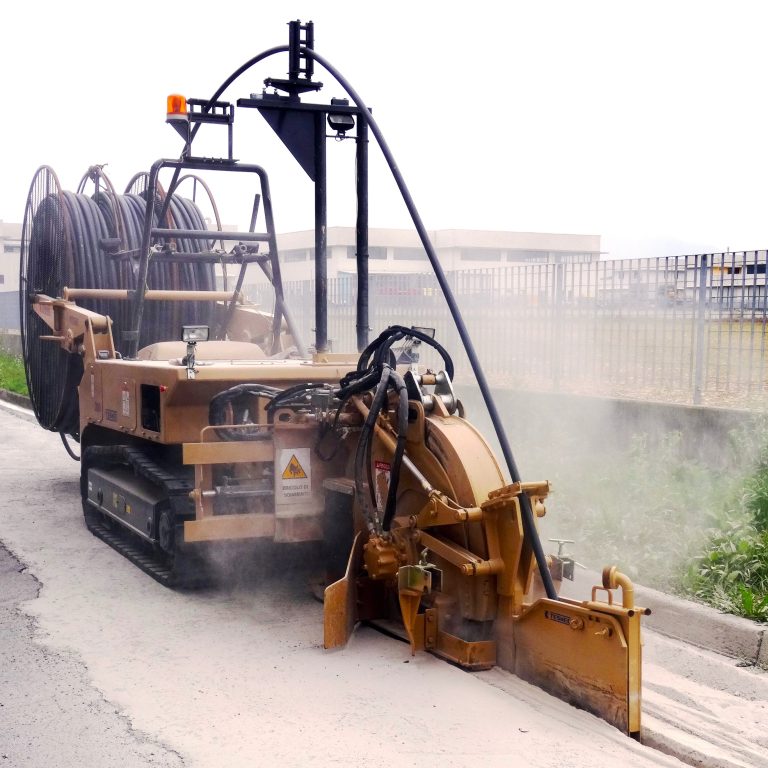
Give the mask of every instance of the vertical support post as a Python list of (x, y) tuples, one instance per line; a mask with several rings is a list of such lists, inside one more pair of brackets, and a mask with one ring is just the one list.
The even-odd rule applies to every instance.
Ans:
[(301, 25), (300, 21), (296, 20), (288, 22), (289, 30), (289, 80), (296, 81), (299, 79), (301, 71), (301, 55), (300, 51), (301, 39)]
[(564, 314), (564, 294), (565, 266), (557, 255), (553, 268), (553, 310), (552, 314), (553, 322), (553, 353), (552, 380), (554, 392), (558, 392), (561, 384), (563, 363), (562, 358), (564, 346), (563, 341), (563, 335), (565, 331)]
[(696, 309), (695, 334), (694, 386), (693, 397), (693, 405), (700, 405), (702, 401), (704, 360), (706, 351), (706, 327), (705, 320), (707, 289), (708, 255), (702, 253), (698, 267), (698, 279)]
[[(273, 339), (271, 351), (273, 355), (280, 350), (280, 341), (283, 316), (288, 323), (288, 316), (285, 312), (285, 305), (281, 272), (276, 239), (271, 193), (266, 173), (259, 173), (264, 211), (266, 231), (269, 235), (269, 266), (270, 272), (267, 276), (274, 288), (275, 298), (272, 333)], [(265, 266), (262, 262), (262, 269), (266, 275)], [(300, 349), (303, 356), (304, 351)]]
[(369, 318), (368, 231), (368, 127), (365, 115), (361, 113), (358, 118), (356, 154), (356, 184), (357, 204), (356, 237), (357, 293), (356, 316), (357, 348), (360, 353), (368, 346)]
[[(154, 215), (157, 180), (162, 161), (157, 161), (151, 167), (148, 181), (146, 209), (143, 225), (139, 267), (131, 311), (130, 327), (122, 332), (125, 345), (124, 357), (135, 358), (138, 351), (144, 304), (144, 297), (147, 285), (150, 257), (151, 232)], [(175, 183), (181, 168), (180, 164), (176, 169), (171, 189), (166, 197), (165, 206), (169, 204)]]
[(328, 351), (327, 322), (327, 198), (326, 167), (325, 112), (316, 112), (314, 130), (315, 154), (315, 324), (315, 348), (318, 353)]
[(230, 161), (233, 160), (233, 133), (234, 111), (234, 105), (230, 103), (229, 108), (228, 133), (228, 158)]

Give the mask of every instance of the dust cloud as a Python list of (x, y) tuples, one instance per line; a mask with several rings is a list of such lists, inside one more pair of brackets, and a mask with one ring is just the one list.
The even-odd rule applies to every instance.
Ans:
[[(546, 516), (538, 522), (546, 552), (557, 553), (557, 544), (547, 539), (571, 539), (565, 550), (586, 567), (597, 570), (614, 563), (641, 584), (676, 591), (687, 563), (701, 551), (710, 530), (718, 525), (737, 502), (744, 480), (755, 468), (766, 433), (762, 419), (746, 412), (688, 407), (629, 400), (496, 389), (493, 394), (523, 480), (549, 480), (552, 485)], [(498, 443), (477, 387), (458, 387), (469, 420), (481, 430), (500, 457)]]

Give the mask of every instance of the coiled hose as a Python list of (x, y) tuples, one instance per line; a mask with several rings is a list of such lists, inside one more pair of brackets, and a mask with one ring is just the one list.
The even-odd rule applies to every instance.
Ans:
[[(39, 293), (54, 297), (61, 296), (63, 287), (135, 289), (147, 197), (147, 192), (116, 195), (111, 185), (97, 186), (95, 195), (62, 191), (55, 172), (44, 166), (35, 175), (28, 196), (23, 227), (20, 279), (22, 344), (29, 392), (35, 415), (44, 428), (79, 438), (79, 409), (77, 389), (83, 373), (82, 359), (63, 350), (58, 343), (40, 339), (51, 331), (33, 311), (34, 296)], [(140, 337), (140, 347), (162, 340), (176, 339), (182, 324), (211, 324), (213, 305), (209, 302), (147, 302)], [(215, 286), (214, 265), (206, 262), (172, 262), (158, 259), (151, 261), (147, 280), (148, 288), (162, 290), (212, 290)], [(129, 327), (131, 302), (94, 299), (78, 301), (79, 305), (112, 318), (114, 339), (118, 352), (121, 347), (121, 331)], [(193, 202), (173, 195), (162, 227), (207, 230), (202, 214)], [(208, 241), (178, 237), (172, 245), (181, 253), (198, 253), (211, 247)]]

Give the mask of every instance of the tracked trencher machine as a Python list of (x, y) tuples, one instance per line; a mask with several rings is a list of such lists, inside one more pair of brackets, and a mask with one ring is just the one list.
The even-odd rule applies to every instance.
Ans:
[[(629, 579), (610, 566), (590, 595), (579, 601), (559, 596), (560, 580), (574, 568), (569, 558), (545, 554), (537, 532), (550, 485), (522, 480), (474, 349), (426, 231), (377, 123), (350, 83), (314, 49), (313, 24), (289, 23), (290, 43), (269, 49), (243, 64), (208, 101), (169, 96), (166, 118), (184, 140), (180, 159), (157, 161), (118, 194), (99, 165), (88, 169), (76, 193), (63, 191), (53, 170), (42, 166), (33, 179), (25, 211), (21, 272), (21, 328), (30, 396), (40, 425), (58, 433), (74, 458), (79, 443), (83, 511), (88, 528), (160, 582), (176, 588), (206, 582), (211, 553), (260, 544), (321, 549), (324, 566), (324, 643), (327, 648), (343, 646), (359, 621), (386, 627), (407, 639), (413, 652), (428, 651), (472, 671), (499, 665), (635, 735), (640, 735), (641, 617)], [(428, 329), (411, 327), (408, 318), (368, 339), (368, 149), (373, 136), (389, 164), (444, 293), (501, 446), (502, 464), (467, 417), (453, 389), (452, 358)], [(262, 167), (233, 159), (234, 113), (256, 109), (315, 184), (315, 332), (312, 346), (305, 346), (284, 296), (268, 178)], [(329, 133), (356, 142), (356, 352), (329, 351), (326, 243), (326, 143)], [(210, 228), (197, 202), (215, 211), (206, 180), (233, 174), (250, 177), (256, 190), (248, 233)], [(288, 54), (288, 77), (266, 79), (264, 91), (230, 103), (221, 100), (225, 90), (262, 60)], [(268, 312), (243, 299), (247, 269), (259, 269), (275, 290)], [(219, 126), (228, 152), (222, 159), (194, 155), (194, 138), (202, 125)], [(306, 97), (322, 88), (313, 71), (320, 66), (347, 92), (345, 98), (317, 104)], [(419, 363), (419, 351), (428, 348), (440, 365), (429, 368)]]

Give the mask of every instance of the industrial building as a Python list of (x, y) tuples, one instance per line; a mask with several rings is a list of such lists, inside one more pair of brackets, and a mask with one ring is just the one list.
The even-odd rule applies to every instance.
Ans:
[[(483, 268), (493, 268), (511, 264), (574, 263), (594, 262), (600, 259), (600, 235), (588, 235), (454, 229), (430, 231), (430, 238), (444, 271), (458, 271)], [(430, 272), (426, 254), (414, 229), (382, 229), (369, 230), (369, 270), (371, 274), (391, 273), (404, 274)], [(283, 279), (288, 281), (312, 278), (314, 273), (308, 270), (308, 263), (314, 261), (314, 231), (309, 230), (278, 235), (278, 243), (281, 259)], [(355, 231), (353, 227), (329, 227), (327, 232), (328, 279), (356, 272)]]

